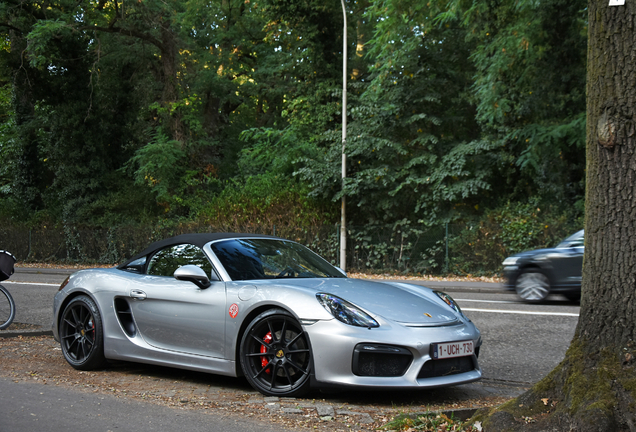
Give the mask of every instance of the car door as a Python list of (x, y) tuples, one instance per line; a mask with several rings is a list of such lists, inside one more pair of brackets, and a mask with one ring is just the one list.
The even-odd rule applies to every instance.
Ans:
[(160, 349), (219, 358), (225, 358), (224, 346), (226, 289), (224, 282), (213, 281), (209, 287), (201, 288), (189, 281), (180, 281), (171, 276), (181, 265), (192, 264), (200, 266), (210, 278), (212, 267), (201, 249), (193, 245), (178, 245), (168, 247), (158, 252), (149, 260), (143, 285), (130, 289), (131, 310), (140, 334), (147, 343)]
[(584, 241), (583, 234), (581, 231), (580, 235), (576, 235), (569, 238), (558, 247), (559, 252), (558, 258), (553, 261), (553, 265), (556, 278), (555, 285), (562, 286), (567, 286), (580, 285), (582, 278), (582, 270), (584, 250)]

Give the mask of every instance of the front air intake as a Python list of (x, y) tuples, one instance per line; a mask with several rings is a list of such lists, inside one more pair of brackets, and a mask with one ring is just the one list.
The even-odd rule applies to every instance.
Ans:
[(412, 353), (407, 349), (402, 347), (378, 344), (367, 344), (356, 344), (353, 355), (352, 370), (355, 375), (360, 376), (387, 377), (392, 377), (401, 376), (405, 374), (413, 359)]
[(475, 365), (472, 356), (465, 356), (463, 357), (451, 358), (436, 360), (431, 359), (424, 364), (418, 375), (418, 379), (447, 376), (469, 372), (475, 369)]

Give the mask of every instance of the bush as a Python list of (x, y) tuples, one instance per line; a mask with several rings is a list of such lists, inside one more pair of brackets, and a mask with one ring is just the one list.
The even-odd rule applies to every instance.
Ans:
[(554, 211), (549, 207), (543, 210), (535, 201), (528, 203), (507, 203), (504, 207), (487, 212), (481, 219), (462, 225), (455, 225), (449, 244), (452, 254), (450, 272), (457, 274), (491, 273), (500, 271), (502, 262), (507, 256), (527, 250), (554, 246), (567, 236), (582, 228), (584, 219), (575, 210), (563, 212)]

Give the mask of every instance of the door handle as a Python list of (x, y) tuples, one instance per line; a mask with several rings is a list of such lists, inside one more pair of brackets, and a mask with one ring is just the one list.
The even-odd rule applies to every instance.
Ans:
[(147, 296), (145, 292), (141, 290), (137, 289), (132, 289), (131, 291), (130, 289), (129, 295), (131, 298), (139, 300), (143, 300), (146, 299)]

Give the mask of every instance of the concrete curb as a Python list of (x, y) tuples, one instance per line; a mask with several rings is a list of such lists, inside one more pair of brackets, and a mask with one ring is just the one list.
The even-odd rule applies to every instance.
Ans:
[(47, 336), (51, 336), (53, 335), (52, 331), (38, 330), (2, 330), (0, 333), (0, 338), (7, 338), (26, 337)]
[(459, 408), (461, 409), (446, 410), (432, 411), (412, 413), (407, 414), (409, 417), (415, 419), (420, 416), (433, 414), (438, 415), (442, 414), (449, 418), (455, 420), (459, 420), (463, 422), (467, 420), (473, 416), (477, 412), (479, 408)]
[(79, 270), (80, 269), (72, 269), (40, 268), (22, 267), (16, 266), (14, 269), (14, 274), (27, 274), (60, 275), (69, 275)]

